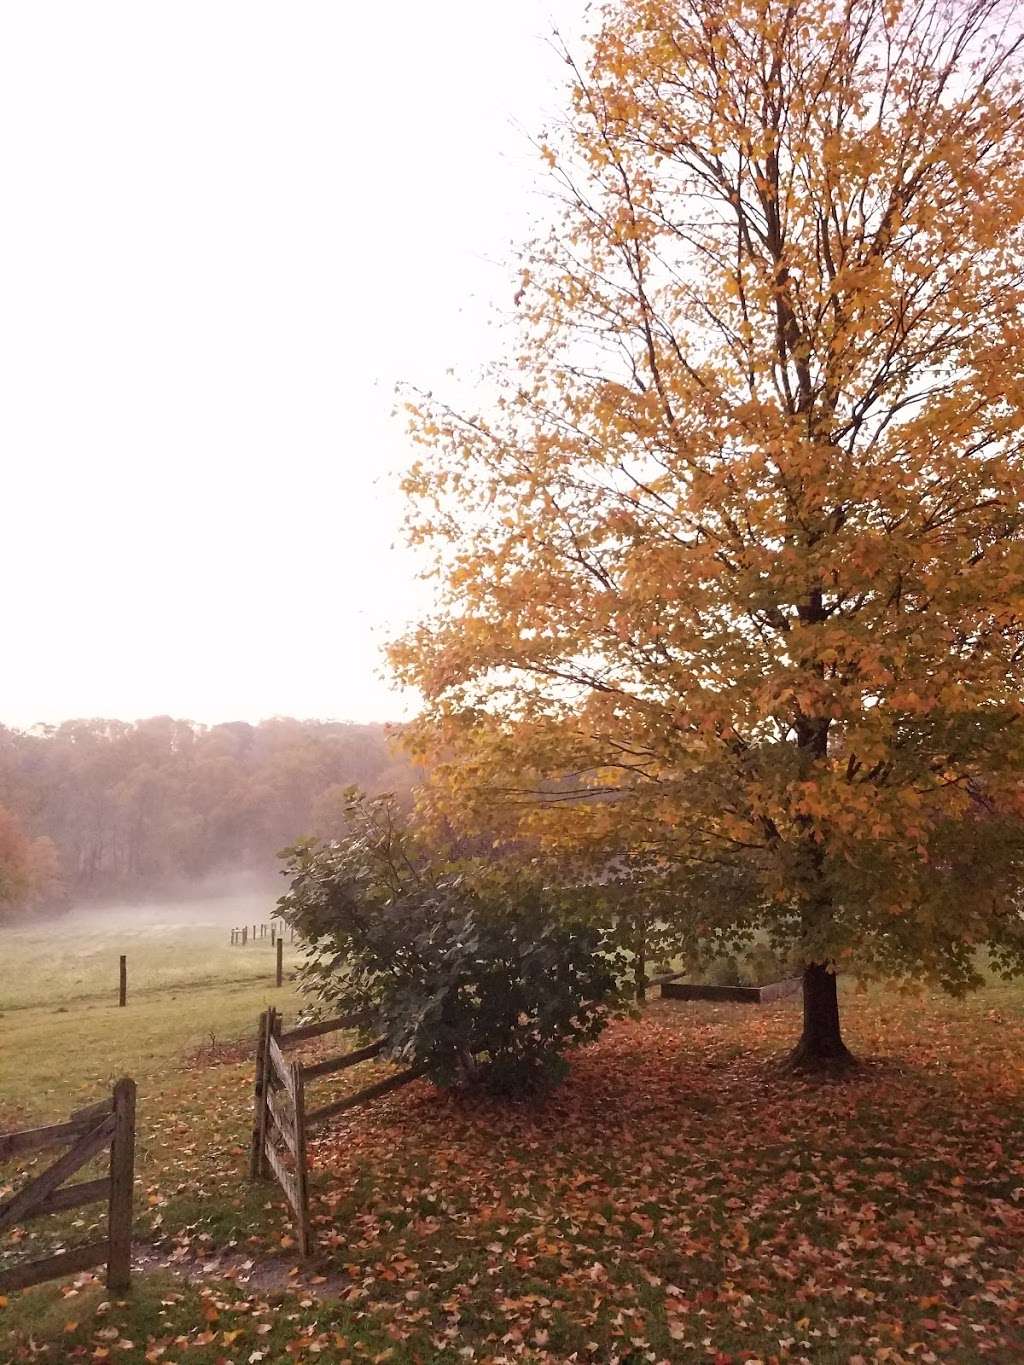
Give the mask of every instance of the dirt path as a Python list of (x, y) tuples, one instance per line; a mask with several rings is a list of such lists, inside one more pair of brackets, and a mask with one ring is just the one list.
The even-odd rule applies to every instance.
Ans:
[(351, 1285), (350, 1277), (336, 1273), (322, 1274), (314, 1265), (304, 1266), (282, 1257), (262, 1257), (258, 1259), (233, 1250), (212, 1251), (206, 1254), (195, 1252), (192, 1248), (168, 1243), (140, 1243), (133, 1247), (132, 1270), (144, 1274), (162, 1270), (192, 1284), (222, 1280), (231, 1281), (241, 1288), (255, 1292), (285, 1292), (323, 1299), (339, 1298)]

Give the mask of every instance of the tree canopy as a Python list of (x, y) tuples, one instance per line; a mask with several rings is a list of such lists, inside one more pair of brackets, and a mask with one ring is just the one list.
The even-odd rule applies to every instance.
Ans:
[(791, 0), (634, 0), (605, 7), (581, 57), (569, 52), (571, 111), (541, 146), (562, 200), (556, 224), (525, 249), (517, 301), (522, 324), (511, 356), (491, 373), (479, 413), (418, 398), (411, 415), (423, 455), (408, 477), (414, 538), (435, 547), (442, 588), (436, 611), (392, 651), (399, 669), (428, 699), (416, 742), (435, 757), (449, 817), (530, 838), (548, 850), (641, 856), (694, 892), (679, 902), (706, 933), (762, 927), (806, 962), (803, 1060), (843, 1058), (833, 976), (837, 968), (967, 987), (980, 943), (1006, 968), (1024, 964), (1020, 913), (1023, 616), (1024, 108), (1020, 11), (1003, 0)]

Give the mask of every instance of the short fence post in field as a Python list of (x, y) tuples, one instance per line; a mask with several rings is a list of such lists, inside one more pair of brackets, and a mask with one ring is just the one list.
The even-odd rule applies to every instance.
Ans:
[(133, 1205), (136, 1086), (132, 1079), (123, 1078), (115, 1084), (113, 1095), (115, 1125), (110, 1150), (110, 1193), (108, 1225), (107, 1289), (115, 1293), (126, 1290), (130, 1282)]
[(127, 978), (126, 959), (126, 955), (121, 955), (119, 961), (119, 1007), (126, 1007)]
[(283, 983), (283, 938), (278, 938), (276, 945), (276, 986), (281, 987)]
[(276, 941), (276, 924), (272, 921), (270, 926), (271, 934), (271, 945), (273, 946)]
[(248, 934), (247, 926), (243, 926), (241, 933), (242, 933), (242, 940), (243, 947), (247, 942), (247, 932)]

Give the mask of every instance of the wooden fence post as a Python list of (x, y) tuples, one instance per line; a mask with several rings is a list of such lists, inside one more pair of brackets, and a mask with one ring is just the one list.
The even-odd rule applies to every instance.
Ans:
[(127, 975), (126, 964), (126, 955), (121, 955), (119, 961), (119, 998), (118, 1003), (120, 1008), (126, 1006)]
[(242, 931), (242, 943), (244, 947), (247, 942), (247, 935), (248, 931), (247, 926), (243, 926)]
[(254, 1090), (254, 1112), (249, 1169), (249, 1179), (254, 1182), (265, 1173), (265, 1162), (263, 1154), (263, 1137), (265, 1129), (266, 1096), (265, 1089), (268, 1082), (269, 1064), (268, 1060), (269, 1012), (265, 1011), (260, 1014), (257, 1044), (255, 1085)]
[(294, 1113), (296, 1148), (295, 1155), (295, 1177), (298, 1208), (297, 1212), (300, 1254), (304, 1259), (312, 1255), (313, 1243), (308, 1204), (306, 1129), (303, 1070), (300, 1063), (292, 1063), (291, 1071), (294, 1099)]
[(113, 1101), (115, 1124), (110, 1150), (110, 1195), (108, 1221), (109, 1247), (107, 1265), (107, 1288), (112, 1292), (122, 1292), (128, 1288), (130, 1282), (133, 1205), (136, 1085), (133, 1079), (123, 1078), (114, 1086)]
[(276, 986), (281, 987), (283, 983), (283, 939), (278, 937), (276, 945)]

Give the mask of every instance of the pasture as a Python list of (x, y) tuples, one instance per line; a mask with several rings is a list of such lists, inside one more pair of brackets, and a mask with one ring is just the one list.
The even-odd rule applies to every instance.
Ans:
[[(0, 991), (0, 1115), (5, 1123), (48, 1119), (78, 1100), (105, 1089), (118, 1074), (131, 1074), (141, 1084), (164, 1076), (197, 1050), (245, 1037), (266, 1001), (290, 994), (290, 988), (274, 989), (275, 955), (268, 937), (242, 947), (230, 947), (230, 929), (238, 923), (266, 921), (270, 906), (249, 896), (186, 904), (164, 903), (112, 909), (11, 927), (4, 934), (4, 968)], [(127, 956), (128, 1006), (117, 1007), (119, 955)], [(286, 972), (296, 964), (296, 951), (285, 942)]]
[[(86, 911), (8, 927), (4, 933), (4, 972), (0, 987), (0, 1012), (34, 1006), (72, 1007), (85, 1003), (116, 1003), (119, 954), (128, 956), (130, 998), (178, 987), (254, 983), (273, 975), (274, 965), (269, 936), (238, 948), (229, 944), (232, 927), (268, 922), (273, 906), (272, 898), (240, 895), (193, 902), (161, 901)], [(287, 942), (287, 962), (295, 960)]]
[[(291, 986), (274, 989), (270, 946), (227, 947), (239, 907), (225, 904), (185, 930), (136, 925), (109, 918), (52, 942), (33, 927), (6, 931), (5, 1005), (0, 1023), (0, 1110), (17, 1122), (55, 1120), (126, 1071), (138, 1080), (137, 1251), (144, 1268), (124, 1302), (112, 1302), (89, 1275), (14, 1295), (0, 1313), (0, 1362), (104, 1360), (123, 1365), (236, 1365), (293, 1361), (466, 1362), (825, 1362), (1020, 1362), (1024, 1347), (1024, 990), (996, 985), (965, 1001), (844, 991), (848, 1039), (864, 1064), (842, 1083), (793, 1078), (775, 1065), (797, 1030), (798, 1000), (757, 1007), (653, 1000), (641, 1018), (623, 1021), (574, 1058), (569, 1081), (543, 1104), (457, 1099), (420, 1081), (332, 1124), (312, 1142), (312, 1213), (321, 1247), (317, 1264), (300, 1269), (280, 1190), (245, 1183), (252, 1092), (252, 1045), (258, 1012), (273, 1003), (293, 1020), (300, 1004)], [(87, 1234), (89, 1219), (57, 1217), (0, 1241), (0, 1263)], [(116, 956), (125, 950), (142, 977), (124, 1010), (116, 1007)], [(338, 1082), (356, 1088), (372, 1073), (373, 1063)]]

